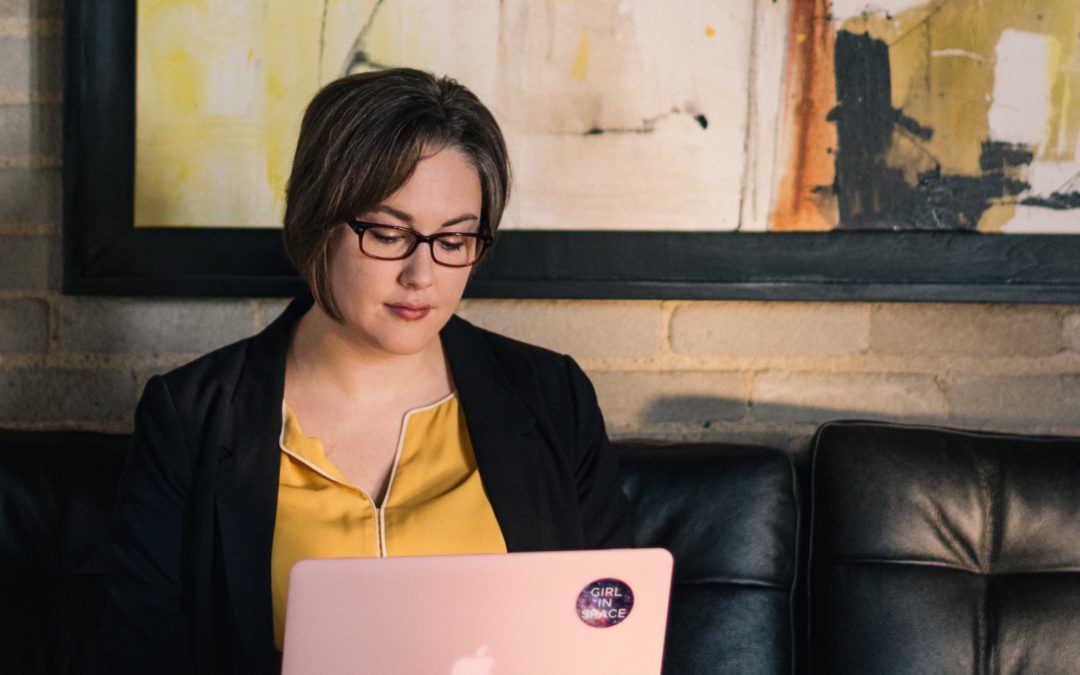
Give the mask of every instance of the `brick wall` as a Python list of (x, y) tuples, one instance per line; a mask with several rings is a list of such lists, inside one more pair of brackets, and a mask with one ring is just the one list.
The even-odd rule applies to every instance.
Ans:
[[(824, 420), (853, 416), (1032, 432), (1080, 433), (1080, 306), (932, 305), (851, 303), (489, 301), (466, 301), (460, 313), (481, 325), (574, 355), (592, 376), (613, 435), (750, 440), (796, 448)], [(148, 377), (263, 327), (285, 303), (279, 300), (169, 300), (70, 297), (60, 294), (61, 148), (61, 4), (59, 0), (0, 0), (0, 426), (127, 431), (139, 390)]]
[(712, 439), (739, 438), (795, 448), (824, 420), (855, 417), (1032, 432), (1080, 434), (1080, 306), (862, 303), (472, 301), (464, 304), (461, 315), (501, 332), (567, 352), (577, 357), (595, 382), (612, 435)]

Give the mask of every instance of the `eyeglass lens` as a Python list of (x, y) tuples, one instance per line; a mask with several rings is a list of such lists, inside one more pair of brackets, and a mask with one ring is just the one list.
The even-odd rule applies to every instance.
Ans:
[[(418, 241), (414, 234), (406, 230), (388, 227), (368, 227), (363, 232), (360, 239), (361, 250), (368, 256), (385, 259), (401, 259), (411, 254)], [(441, 264), (453, 266), (466, 266), (475, 262), (482, 251), (482, 243), (478, 237), (465, 233), (441, 233), (434, 236), (430, 247), (434, 260)]]

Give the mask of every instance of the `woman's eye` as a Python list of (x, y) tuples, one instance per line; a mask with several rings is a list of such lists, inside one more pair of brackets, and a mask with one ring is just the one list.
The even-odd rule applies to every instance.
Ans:
[(400, 241), (404, 239), (404, 235), (392, 230), (386, 230), (372, 229), (368, 231), (374, 239), (379, 243), (391, 244)]
[(440, 237), (438, 241), (441, 248), (449, 252), (461, 250), (466, 244), (466, 237), (460, 236), (449, 236), (447, 237)]

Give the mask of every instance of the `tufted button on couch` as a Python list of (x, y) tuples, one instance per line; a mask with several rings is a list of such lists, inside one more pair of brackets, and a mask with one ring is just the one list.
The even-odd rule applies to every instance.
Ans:
[[(993, 434), (869, 422), (835, 422), (822, 425), (813, 440), (808, 463), (793, 464), (787, 453), (764, 447), (716, 444), (619, 444), (625, 491), (630, 498), (639, 545), (668, 547), (677, 560), (664, 669), (672, 674), (845, 673), (1053, 674), (1080, 673), (1080, 439)], [(101, 580), (108, 520), (128, 438), (83, 432), (0, 431), (0, 673), (64, 673), (76, 670), (102, 608)]]

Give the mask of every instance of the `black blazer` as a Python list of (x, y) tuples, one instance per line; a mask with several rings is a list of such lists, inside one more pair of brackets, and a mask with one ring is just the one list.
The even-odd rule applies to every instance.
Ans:
[[(216, 351), (148, 383), (137, 410), (132, 446), (121, 481), (106, 588), (106, 611), (93, 662), (100, 673), (195, 672), (270, 673), (277, 669), (273, 640), (270, 566), (280, 461), (279, 439), (286, 353), (293, 325), (311, 305), (311, 296), (301, 296), (262, 333)], [(510, 552), (632, 546), (627, 508), (592, 387), (573, 359), (484, 331), (455, 316), (440, 334), (466, 419), (482, 481)]]

